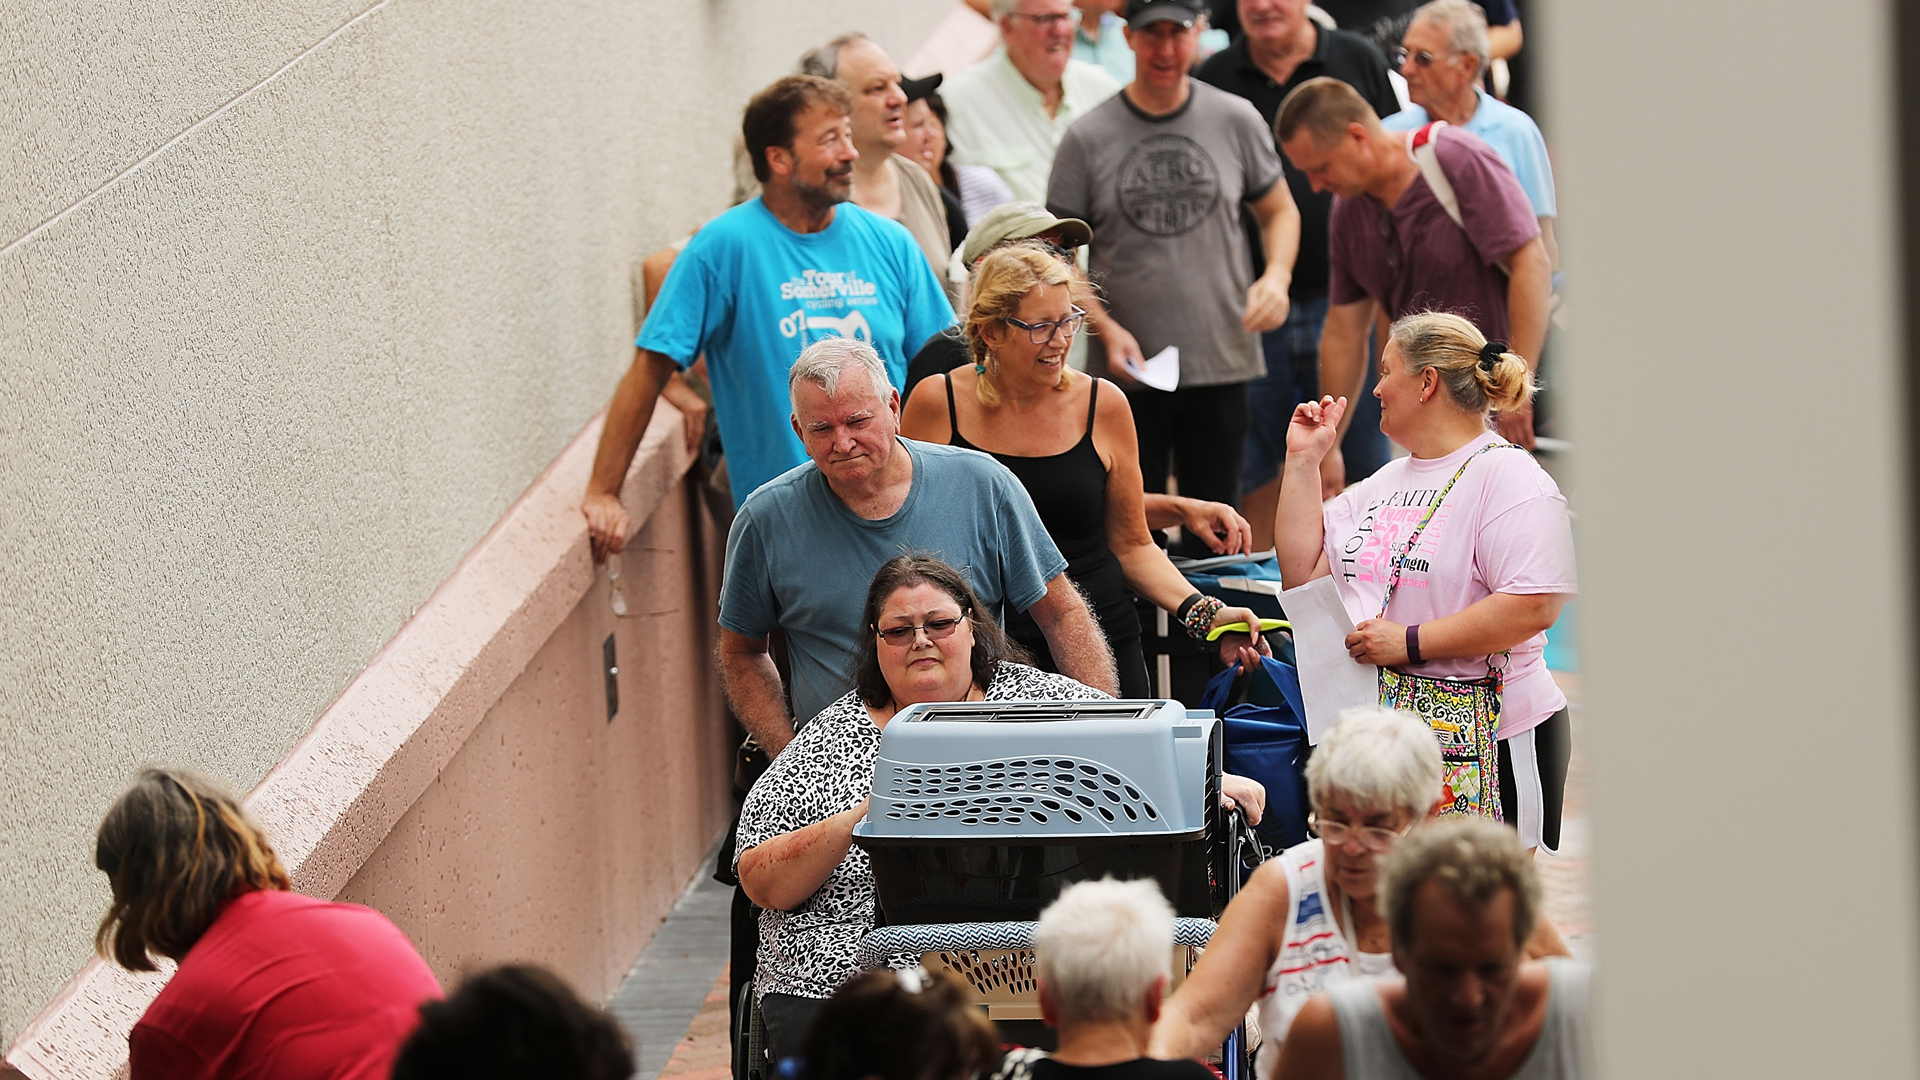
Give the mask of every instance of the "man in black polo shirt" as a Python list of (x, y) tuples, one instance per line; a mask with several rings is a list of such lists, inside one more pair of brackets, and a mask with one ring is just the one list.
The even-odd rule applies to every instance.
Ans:
[[(1253, 528), (1256, 551), (1269, 546), (1287, 421), (1296, 403), (1318, 397), (1318, 345), (1327, 310), (1328, 270), (1328, 221), (1332, 195), (1315, 193), (1307, 178), (1283, 158), (1285, 177), (1301, 216), (1300, 244), (1290, 289), (1291, 307), (1286, 325), (1261, 336), (1267, 374), (1249, 386), (1253, 419), (1248, 436), (1243, 477), (1244, 511)], [(1320, 28), (1306, 14), (1307, 0), (1237, 0), (1243, 36), (1201, 66), (1196, 78), (1251, 101), (1271, 128), (1282, 100), (1297, 84), (1318, 76), (1330, 76), (1350, 84), (1382, 117), (1398, 110), (1385, 58), (1377, 48), (1357, 34)], [(1374, 406), (1371, 416), (1356, 415), (1343, 448), (1350, 478), (1365, 477), (1385, 462), (1385, 441), (1378, 431), (1377, 402), (1368, 394), (1360, 404)]]

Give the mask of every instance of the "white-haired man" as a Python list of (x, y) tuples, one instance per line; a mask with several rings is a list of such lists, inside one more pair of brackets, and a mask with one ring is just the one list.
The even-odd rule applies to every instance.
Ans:
[(997, 172), (1020, 201), (1043, 202), (1056, 149), (1069, 125), (1118, 91), (1119, 83), (1098, 65), (1072, 59), (1078, 13), (1071, 0), (992, 0), (991, 8), (1003, 45), (985, 60), (949, 76), (940, 92), (949, 112), (947, 132), (954, 162), (988, 166)]
[(1157, 1061), (1148, 1055), (1149, 1036), (1169, 985), (1174, 924), (1172, 909), (1154, 882), (1104, 880), (1074, 884), (1042, 912), (1034, 935), (1038, 994), (1044, 1021), (1057, 1032), (1058, 1044), (1050, 1057), (1031, 1063), (1032, 1080), (1208, 1080), (1213, 1074), (1196, 1060)]
[(1540, 890), (1530, 858), (1512, 831), (1481, 818), (1444, 821), (1404, 840), (1380, 870), (1383, 905), (1392, 931), (1394, 963), (1405, 977), (1341, 984), (1310, 1001), (1297, 1017), (1274, 1074), (1284, 1080), (1579, 1080), (1586, 1064), (1589, 968), (1574, 960), (1526, 961), (1524, 947), (1539, 916)]
[[(1005, 467), (981, 452), (899, 438), (900, 401), (879, 355), (862, 341), (831, 337), (805, 349), (788, 375), (792, 427), (810, 460), (761, 485), (740, 507), (729, 535), (719, 613), (721, 674), (736, 715), (770, 754), (785, 748), (795, 729), (849, 689), (866, 589), (878, 567), (904, 550), (933, 553), (962, 570), (989, 608), (1023, 610), (1038, 622), (1062, 674), (1111, 694), (1118, 690), (1113, 658), (1084, 600), (1065, 575), (1066, 563), (1047, 533), (1025, 489)], [(766, 639), (776, 626), (785, 632), (793, 680), (791, 714)]]

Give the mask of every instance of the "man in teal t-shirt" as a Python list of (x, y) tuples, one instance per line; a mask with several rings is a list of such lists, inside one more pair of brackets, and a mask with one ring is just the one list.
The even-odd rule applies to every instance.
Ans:
[[(904, 553), (933, 554), (964, 574), (996, 620), (1007, 610), (1025, 611), (1040, 626), (1059, 672), (1111, 695), (1118, 687), (1112, 654), (1082, 595), (1066, 576), (1066, 562), (1047, 533), (1026, 490), (1003, 464), (978, 451), (899, 439), (899, 393), (882, 382), (881, 360), (865, 343), (827, 341), (812, 346), (791, 371), (791, 424), (805, 441), (809, 461), (762, 486), (740, 508), (729, 535), (720, 601), (718, 658), (728, 699), (741, 722), (770, 753), (778, 754), (799, 726), (854, 686), (865, 597), (875, 574), (887, 560)], [(779, 671), (768, 657), (769, 633), (783, 630), (791, 668), (791, 714)]]
[(908, 355), (952, 321), (953, 313), (925, 258), (904, 226), (849, 204), (855, 150), (850, 135), (850, 99), (844, 87), (812, 76), (786, 76), (758, 94), (747, 106), (742, 131), (764, 192), (702, 227), (675, 262), (636, 343), (636, 359), (611, 401), (583, 508), (597, 554), (621, 549), (629, 524), (617, 494), (667, 376), (705, 354), (736, 508), (760, 484), (807, 460), (788, 420), (786, 373), (805, 345), (825, 337), (851, 337), (868, 343), (886, 360), (892, 380), (903, 383)]

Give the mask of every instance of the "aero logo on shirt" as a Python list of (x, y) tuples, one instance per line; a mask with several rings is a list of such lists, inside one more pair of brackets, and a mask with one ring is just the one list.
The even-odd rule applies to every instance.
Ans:
[(864, 314), (854, 308), (878, 304), (878, 287), (851, 272), (824, 272), (811, 269), (780, 284), (781, 301), (800, 301), (800, 305), (780, 321), (782, 336), (800, 338), (803, 345), (819, 337), (835, 336), (873, 342), (873, 332)]
[(1119, 173), (1118, 201), (1122, 211), (1135, 226), (1153, 235), (1172, 236), (1191, 231), (1209, 216), (1220, 198), (1220, 179), (1213, 161), (1201, 146), (1185, 136), (1164, 133), (1143, 140), (1126, 156)]

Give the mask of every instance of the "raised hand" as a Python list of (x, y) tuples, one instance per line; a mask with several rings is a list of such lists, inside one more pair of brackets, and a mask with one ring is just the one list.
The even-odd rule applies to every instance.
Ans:
[(1286, 439), (1287, 454), (1305, 456), (1317, 466), (1339, 443), (1339, 422), (1347, 408), (1347, 398), (1322, 397), (1319, 401), (1303, 402), (1296, 407), (1289, 423)]

